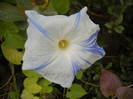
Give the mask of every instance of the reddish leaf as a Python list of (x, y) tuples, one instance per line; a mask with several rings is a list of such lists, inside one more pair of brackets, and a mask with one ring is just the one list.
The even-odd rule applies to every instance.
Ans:
[(133, 88), (123, 87), (119, 87), (116, 92), (116, 95), (118, 99), (133, 99)]
[(112, 73), (105, 70), (102, 70), (102, 73), (100, 79), (100, 89), (102, 93), (105, 97), (109, 97), (111, 95), (115, 95), (117, 88), (121, 86), (121, 82), (119, 78), (115, 75)]

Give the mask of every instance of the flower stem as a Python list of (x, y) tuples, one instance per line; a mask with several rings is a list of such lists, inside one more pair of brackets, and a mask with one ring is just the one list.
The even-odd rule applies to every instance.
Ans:
[(64, 88), (63, 93), (63, 97), (65, 97), (65, 94), (66, 88)]
[(133, 84), (132, 84), (127, 87), (130, 87), (128, 88), (133, 87)]
[(14, 64), (10, 63), (10, 67), (13, 75), (13, 78), (14, 88), (17, 93), (18, 91), (16, 82), (16, 78), (14, 74)]
[(104, 56), (104, 58), (119, 58), (121, 57), (115, 56)]
[(113, 94), (111, 99), (115, 99), (116, 98), (116, 94), (114, 97)]
[(5, 87), (11, 80), (14, 74), (14, 67), (10, 70), (12, 70), (12, 73), (7, 82), (1, 87), (0, 88), (1, 89)]
[(86, 82), (81, 79), (82, 82), (89, 85), (96, 87), (99, 87), (99, 85), (91, 84), (93, 83)]
[[(103, 15), (99, 15), (89, 10), (87, 10), (87, 13), (91, 14), (89, 15), (93, 15), (93, 16), (102, 18), (107, 19), (107, 17)], [(85, 7), (80, 3), (78, 2), (75, 4), (81, 8)]]

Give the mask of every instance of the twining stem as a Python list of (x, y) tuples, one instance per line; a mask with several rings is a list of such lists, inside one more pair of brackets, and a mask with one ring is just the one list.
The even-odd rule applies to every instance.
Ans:
[[(13, 75), (14, 88), (16, 91), (17, 93), (18, 91), (16, 81), (16, 77)], [(10, 67), (11, 67), (12, 74), (14, 74), (14, 64), (10, 63)]]
[(12, 69), (12, 73), (7, 82), (1, 87), (0, 88), (1, 89), (5, 87), (11, 80), (14, 74), (14, 67), (12, 67), (11, 71)]
[[(103, 15), (99, 15), (89, 10), (87, 10), (87, 13), (96, 17), (98, 17), (102, 18), (107, 19), (107, 17)], [(78, 2), (75, 4), (81, 8), (85, 7), (84, 6)]]
[(68, 92), (68, 88), (64, 88), (63, 93), (63, 97), (65, 97), (65, 99), (66, 99), (66, 93)]
[(112, 98), (110, 99), (115, 99), (117, 97), (112, 95)]
[(130, 87), (128, 88), (133, 87), (133, 84), (132, 84), (127, 87)]
[(91, 84), (93, 83), (86, 82), (81, 79), (80, 80), (84, 83), (95, 87), (99, 87), (99, 85)]
[(63, 93), (63, 97), (65, 97), (66, 88), (64, 88)]
[(5, 94), (1, 94), (0, 97), (4, 96), (10, 93), (3, 93)]
[(9, 83), (13, 76), (13, 73), (9, 78), (7, 82), (1, 87), (0, 88), (1, 90), (3, 88)]
[[(66, 90), (66, 94), (68, 91), (68, 87)], [(66, 99), (67, 99), (66, 95), (65, 98)]]
[(104, 56), (104, 58), (121, 58), (118, 56)]

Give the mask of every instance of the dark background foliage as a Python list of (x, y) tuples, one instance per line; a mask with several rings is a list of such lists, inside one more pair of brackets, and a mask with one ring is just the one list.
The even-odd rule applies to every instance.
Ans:
[[(133, 0), (63, 0), (30, 0), (1, 0), (0, 3), (0, 43), (1, 47), (0, 52), (0, 98), (3, 99), (34, 99), (64, 99), (68, 98), (75, 99), (73, 98), (90, 99), (107, 99), (100, 93), (100, 77), (102, 69), (106, 69), (106, 70), (110, 71), (119, 77), (121, 81), (123, 86), (128, 86), (133, 84)], [(98, 44), (104, 48), (106, 52), (106, 56), (105, 56), (100, 60), (96, 62), (93, 66), (77, 74), (72, 88), (68, 89), (64, 89), (60, 86), (55, 84), (51, 84), (50, 82), (42, 80), (41, 76), (30, 72), (26, 73), (22, 71), (21, 66), (22, 61), (21, 61), (24, 51), (24, 44), (27, 38), (26, 33), (26, 29), (28, 25), (26, 21), (26, 17), (23, 10), (32, 9), (36, 10), (42, 14), (46, 15), (50, 15), (61, 14), (70, 15), (77, 12), (85, 6), (89, 7), (87, 12), (91, 19), (100, 26), (100, 32), (98, 36)], [(36, 88), (39, 90), (34, 92), (29, 93), (31, 90), (27, 88), (29, 80), (34, 81)], [(42, 87), (45, 87), (47, 90), (40, 91)], [(46, 82), (46, 85), (43, 85), (42, 82)], [(78, 87), (76, 91), (74, 87)], [(28, 96), (30, 98), (24, 98)]]

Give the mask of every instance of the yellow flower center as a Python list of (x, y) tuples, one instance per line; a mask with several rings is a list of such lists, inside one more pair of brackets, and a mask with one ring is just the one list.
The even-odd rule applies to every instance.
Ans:
[(61, 40), (61, 42), (60, 40), (58, 44), (59, 48), (64, 49), (66, 49), (68, 45), (68, 42), (65, 40)]

